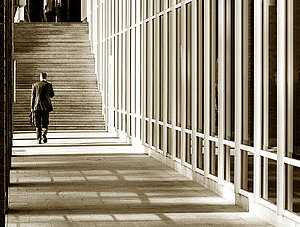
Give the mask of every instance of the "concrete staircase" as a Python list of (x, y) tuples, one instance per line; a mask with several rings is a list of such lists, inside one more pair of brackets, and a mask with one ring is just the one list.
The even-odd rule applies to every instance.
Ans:
[(94, 69), (95, 60), (91, 50), (88, 32), (88, 25), (84, 23), (23, 23), (14, 25), (14, 39), (15, 57), (17, 65), (16, 102), (14, 108), (14, 127), (15, 131), (31, 131), (35, 129), (29, 123), (28, 116), (30, 112), (30, 106), (31, 88), (32, 84), (38, 81), (40, 72), (46, 72), (48, 75), (48, 81), (52, 83), (54, 88), (55, 96), (52, 100), (54, 107), (54, 111), (50, 113), (50, 130), (105, 130), (105, 125), (104, 118), (102, 114), (102, 99), (97, 87), (97, 80)]

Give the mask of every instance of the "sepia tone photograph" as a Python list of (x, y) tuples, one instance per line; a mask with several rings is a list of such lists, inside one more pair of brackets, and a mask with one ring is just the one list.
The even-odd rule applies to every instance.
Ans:
[(291, 227), (300, 226), (300, 104), (300, 28), (300, 0), (1, 0), (0, 6), (0, 226), (15, 227), (78, 227), (120, 227), (203, 226)]

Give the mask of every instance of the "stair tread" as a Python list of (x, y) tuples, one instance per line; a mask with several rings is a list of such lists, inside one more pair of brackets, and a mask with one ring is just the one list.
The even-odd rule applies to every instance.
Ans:
[(26, 131), (35, 129), (28, 122), (28, 117), (30, 110), (30, 101), (32, 84), (39, 80), (39, 74), (42, 70), (48, 73), (48, 80), (53, 84), (55, 96), (52, 100), (54, 107), (54, 111), (50, 113), (50, 122), (49, 129), (56, 129), (60, 130), (67, 129), (81, 130), (92, 129), (105, 130), (105, 121), (102, 112), (103, 102), (98, 88), (97, 79), (97, 74), (95, 74), (95, 59), (91, 51), (91, 45), (88, 33), (88, 24), (82, 23), (24, 23), (15, 25), (15, 58), (17, 61), (17, 74), (16, 97), (17, 101), (14, 106), (14, 129), (17, 131)]

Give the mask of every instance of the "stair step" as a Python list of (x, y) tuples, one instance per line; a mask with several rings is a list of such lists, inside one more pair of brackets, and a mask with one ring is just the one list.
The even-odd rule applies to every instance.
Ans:
[(14, 37), (15, 41), (19, 41), (21, 40), (33, 38), (32, 40), (40, 39), (44, 39), (53, 38), (53, 39), (58, 38), (62, 39), (66, 38), (67, 39), (71, 38), (74, 39), (74, 38), (79, 39), (77, 40), (84, 39), (89, 40), (89, 34), (87, 33), (77, 34), (77, 37), (75, 34), (71, 34), (67, 32), (65, 33), (57, 33), (53, 32), (49, 34), (45, 34), (44, 32), (35, 32), (27, 31), (26, 29), (26, 36), (24, 36), (25, 34), (25, 32), (23, 33), (19, 31), (17, 32), (15, 32)]
[(94, 54), (82, 54), (82, 53), (77, 55), (73, 54), (59, 54), (55, 53), (51, 54), (48, 53), (34, 54), (15, 53), (14, 58), (19, 61), (22, 60), (30, 59), (35, 60), (47, 60), (52, 59), (66, 59), (70, 60), (75, 59), (90, 59), (94, 60), (95, 59), (93, 55)]
[[(104, 131), (106, 130), (105, 126), (86, 125), (82, 126), (73, 126), (67, 125), (53, 126), (49, 125), (49, 130), (99, 130)], [(31, 126), (15, 125), (14, 128), (15, 131), (31, 131), (35, 130), (35, 128)]]
[[(71, 81), (67, 83), (63, 82), (64, 83), (52, 83), (54, 88), (58, 89), (62, 89), (65, 88), (69, 89), (73, 88), (88, 89), (93, 89), (95, 84), (95, 82), (90, 83), (86, 82), (84, 82), (84, 84), (75, 83), (71, 84)], [(32, 88), (32, 85), (30, 84), (17, 84), (16, 88), (19, 89), (28, 89)]]
[(40, 43), (37, 45), (33, 45), (25, 43), (20, 43), (20, 45), (16, 44), (14, 48), (16, 54), (25, 52), (27, 54), (46, 54), (48, 51), (49, 53), (50, 54), (73, 53), (80, 54), (86, 53), (91, 54), (90, 44), (86, 43), (79, 44), (77, 43), (72, 43), (71, 45), (69, 42), (67, 47), (65, 42), (61, 42), (63, 43), (53, 43), (49, 44)]
[[(77, 115), (65, 117), (56, 116), (56, 114), (52, 112), (51, 111), (50, 116), (51, 121), (55, 121), (66, 122), (72, 120), (77, 122), (82, 121), (101, 122), (101, 124), (104, 123), (104, 117), (97, 117), (93, 116), (97, 113), (91, 114), (88, 113), (84, 115)], [(19, 113), (13, 118), (15, 118), (14, 121), (19, 121), (28, 122), (29, 118), (30, 110), (29, 112)], [(86, 120), (89, 119), (91, 120)]]
[[(60, 109), (54, 106), (54, 111), (50, 113), (53, 114), (57, 114), (55, 113), (62, 114), (67, 114), (72, 113), (77, 114), (81, 114), (95, 116), (93, 115), (98, 114), (100, 115), (102, 110), (99, 108), (90, 109), (88, 108), (76, 108), (76, 110), (72, 110), (71, 108), (62, 108)], [(28, 116), (30, 112), (30, 106), (25, 107), (27, 108), (18, 108), (14, 109), (14, 113), (22, 115), (24, 115)]]
[(105, 130), (105, 123), (102, 111), (103, 104), (101, 95), (98, 89), (97, 76), (95, 73), (95, 60), (91, 50), (91, 46), (88, 33), (88, 25), (84, 23), (24, 23), (15, 25), (14, 35), (15, 41), (14, 45), (15, 55), (17, 62), (17, 69), (16, 102), (14, 106), (14, 131), (31, 131), (35, 129), (27, 123), (30, 110), (31, 94), (32, 84), (38, 81), (40, 72), (47, 72), (49, 81), (53, 84), (55, 96), (52, 100), (54, 107), (54, 111), (50, 113), (50, 130)]
[[(48, 81), (52, 83), (52, 84), (71, 83), (97, 83), (97, 79), (94, 77), (90, 77), (86, 76), (82, 77), (78, 76), (66, 76), (62, 77), (54, 76), (48, 74)], [(39, 75), (23, 76), (25, 75), (17, 75), (17, 84), (30, 84), (30, 85), (38, 81), (39, 79)]]
[[(85, 65), (93, 65), (95, 64), (95, 60), (91, 58), (87, 59), (65, 58), (53, 58), (47, 59), (43, 58), (35, 59), (31, 58), (27, 57), (29, 58), (18, 59), (17, 64), (17, 68), (20, 64), (23, 68), (24, 67), (23, 64), (25, 65), (25, 64), (29, 66), (33, 65), (35, 68), (35, 66), (40, 67), (43, 65), (47, 66), (48, 67), (53, 67), (53, 65), (64, 66), (65, 64), (78, 66), (79, 67)], [(38, 62), (38, 63), (35, 62), (39, 61)]]

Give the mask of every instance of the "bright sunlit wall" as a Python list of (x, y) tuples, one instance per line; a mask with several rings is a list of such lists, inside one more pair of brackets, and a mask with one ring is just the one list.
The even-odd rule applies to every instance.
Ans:
[(300, 63), (299, 44), (299, 17), (300, 1), (292, 0), (287, 1), (257, 0), (236, 1), (232, 0), (155, 0), (151, 1), (141, 0), (82, 0), (82, 19), (86, 17), (89, 24), (92, 49), (97, 61), (95, 72), (98, 76), (99, 91), (103, 94), (104, 113), (108, 129), (117, 131), (128, 138), (135, 144), (143, 145), (149, 154), (233, 201), (264, 217), (271, 214), (275, 217), (283, 217), (284, 221), (300, 223), (300, 189), (297, 182), (300, 175), (300, 124), (298, 119), (300, 95), (299, 68)]

